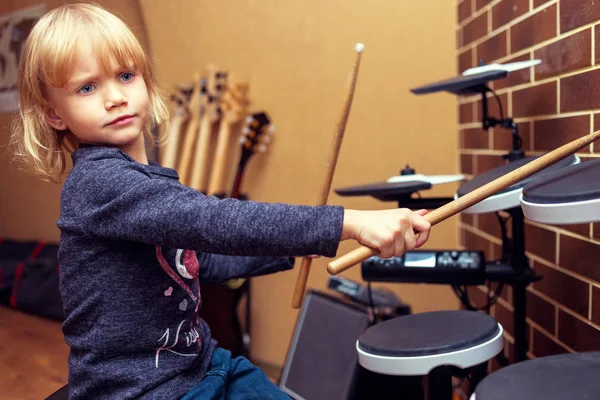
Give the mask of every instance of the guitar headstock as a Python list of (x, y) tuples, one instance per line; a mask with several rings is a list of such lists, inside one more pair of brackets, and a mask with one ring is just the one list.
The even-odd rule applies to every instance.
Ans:
[(202, 105), (204, 112), (204, 117), (208, 119), (209, 122), (214, 122), (221, 118), (220, 99), (227, 86), (228, 73), (223, 71), (218, 71), (213, 65), (208, 65), (206, 73), (206, 84), (202, 94)]
[(265, 112), (257, 112), (250, 115), (246, 118), (245, 125), (242, 131), (243, 135), (239, 138), (242, 145), (242, 156), (248, 158), (253, 154), (257, 152), (265, 152), (272, 138), (272, 136), (275, 130), (267, 113)]
[(199, 121), (203, 113), (202, 106), (202, 100), (203, 94), (205, 90), (206, 82), (205, 78), (201, 76), (198, 72), (195, 72), (193, 78), (193, 84), (188, 88), (184, 89), (184, 94), (188, 99), (187, 104), (190, 120)]
[(220, 100), (221, 115), (224, 122), (230, 125), (234, 124), (242, 120), (247, 115), (250, 102), (248, 96), (249, 87), (248, 83), (235, 81), (232, 77), (229, 77), (226, 90)]
[(193, 86), (186, 86), (178, 86), (175, 92), (170, 95), (169, 98), (174, 117), (182, 117), (184, 118), (188, 116), (188, 109), (190, 100), (194, 90)]

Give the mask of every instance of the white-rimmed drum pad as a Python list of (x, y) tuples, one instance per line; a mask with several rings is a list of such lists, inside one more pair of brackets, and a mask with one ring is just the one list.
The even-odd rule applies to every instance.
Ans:
[(571, 224), (595, 222), (600, 221), (600, 160), (593, 160), (570, 166), (554, 172), (526, 185), (523, 190), (520, 201), (524, 216), (533, 221), (549, 224)]
[[(487, 198), (465, 210), (462, 212), (476, 214), (494, 212), (502, 210), (507, 210), (519, 206), (521, 193), (525, 185), (531, 182), (541, 178), (553, 172), (578, 163), (580, 159), (576, 156), (572, 155), (561, 160), (539, 172), (509, 187), (502, 190), (496, 194)], [(536, 156), (530, 156), (510, 162), (506, 164), (487, 171), (475, 177), (463, 185), (459, 188), (455, 197), (461, 197), (480, 187), (489, 183), (519, 168), (536, 159)]]

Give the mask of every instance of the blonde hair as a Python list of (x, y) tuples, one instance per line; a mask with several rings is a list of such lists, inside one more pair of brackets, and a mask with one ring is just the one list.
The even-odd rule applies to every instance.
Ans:
[(153, 139), (150, 131), (153, 125), (167, 120), (169, 112), (162, 95), (156, 86), (154, 76), (149, 59), (137, 39), (127, 25), (119, 18), (97, 5), (81, 3), (65, 5), (50, 11), (41, 18), (33, 28), (24, 46), (19, 66), (18, 86), (19, 104), (19, 114), (13, 124), (11, 143), (15, 151), (15, 158), (24, 162), (45, 180), (58, 181), (67, 167), (67, 158), (78, 145), (78, 141), (71, 133), (63, 131), (55, 131), (46, 120), (45, 112), (49, 104), (45, 96), (45, 87), (65, 87), (70, 77), (77, 50), (77, 42), (82, 38), (89, 40), (89, 44), (101, 55), (101, 62), (107, 70), (112, 56), (122, 68), (134, 67), (144, 78), (149, 96), (149, 117), (144, 129), (144, 134)]

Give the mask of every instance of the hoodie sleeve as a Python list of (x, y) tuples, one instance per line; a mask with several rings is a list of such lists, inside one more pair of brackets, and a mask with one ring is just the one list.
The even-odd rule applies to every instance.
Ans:
[[(335, 257), (341, 234), (343, 219), (343, 208), (339, 206), (309, 206), (224, 199), (204, 195), (196, 190), (183, 186), (175, 179), (159, 179), (146, 172), (140, 165), (123, 158), (107, 158), (96, 160), (89, 160), (70, 176), (64, 186), (61, 201), (61, 216), (58, 222), (59, 228), (69, 230), (78, 230), (83, 234), (156, 245), (194, 250), (206, 253), (237, 256), (264, 256), (281, 257), (317, 254), (328, 257)], [(228, 260), (225, 264), (234, 273), (233, 261)], [(210, 262), (224, 262), (216, 257)], [(254, 263), (249, 259), (244, 259), (243, 263)]]
[(201, 266), (199, 278), (201, 282), (214, 283), (220, 283), (237, 278), (249, 278), (293, 269), (295, 260), (293, 257), (263, 257), (233, 256), (203, 253), (196, 253)]

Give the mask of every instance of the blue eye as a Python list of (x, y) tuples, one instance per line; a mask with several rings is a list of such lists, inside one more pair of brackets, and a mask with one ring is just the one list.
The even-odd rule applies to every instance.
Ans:
[(84, 94), (88, 94), (92, 92), (94, 90), (94, 86), (91, 84), (87, 84), (83, 86), (78, 90), (78, 91)]
[(120, 75), (121, 80), (125, 82), (129, 82), (129, 81), (133, 80), (134, 76), (134, 73), (130, 72), (125, 72)]

